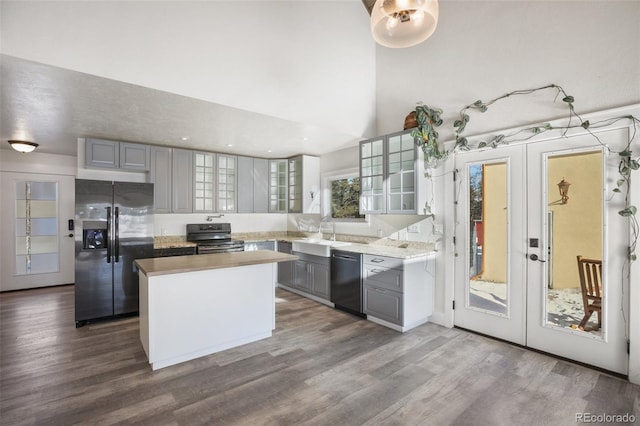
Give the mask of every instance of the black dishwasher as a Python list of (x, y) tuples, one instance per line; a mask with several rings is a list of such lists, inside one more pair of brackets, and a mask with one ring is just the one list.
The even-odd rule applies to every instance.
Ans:
[(343, 310), (352, 314), (364, 317), (362, 305), (361, 254), (346, 251), (336, 250), (331, 250), (331, 292), (330, 290), (331, 300), (337, 309)]

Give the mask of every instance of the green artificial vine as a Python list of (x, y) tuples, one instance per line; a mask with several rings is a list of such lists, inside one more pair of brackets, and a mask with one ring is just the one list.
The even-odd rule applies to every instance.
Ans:
[[(640, 227), (637, 217), (637, 207), (630, 204), (631, 172), (640, 169), (640, 159), (634, 159), (631, 144), (635, 138), (640, 120), (632, 115), (611, 118), (591, 123), (587, 120), (583, 120), (575, 110), (574, 105), (575, 99), (560, 86), (555, 84), (550, 84), (545, 86), (532, 89), (514, 91), (486, 102), (479, 100), (461, 109), (458, 119), (454, 120), (455, 145), (449, 150), (440, 150), (438, 142), (439, 133), (435, 129), (444, 123), (441, 118), (442, 110), (424, 105), (419, 105), (415, 111), (418, 126), (410, 133), (424, 152), (425, 167), (429, 168), (437, 166), (440, 161), (446, 158), (453, 152), (490, 147), (494, 148), (514, 142), (521, 142), (526, 141), (541, 133), (553, 130), (561, 130), (564, 137), (571, 128), (581, 128), (585, 130), (610, 152), (612, 152), (591, 129), (607, 127), (619, 121), (628, 120), (633, 124), (633, 131), (624, 149), (616, 154), (620, 157), (618, 170), (620, 175), (612, 192), (624, 194), (625, 208), (619, 211), (619, 215), (629, 218), (631, 224), (632, 238), (628, 253), (628, 259), (634, 262), (637, 258), (636, 252), (640, 231)], [(530, 94), (547, 89), (552, 89), (556, 91), (555, 101), (560, 95), (569, 110), (569, 119), (566, 125), (558, 127), (545, 123), (517, 130), (510, 134), (501, 134), (493, 135), (491, 139), (478, 142), (476, 146), (470, 146), (468, 139), (462, 135), (470, 120), (470, 112), (474, 111), (482, 113), (486, 112), (490, 106), (501, 100), (514, 96)]]
[(425, 163), (428, 167), (432, 167), (439, 161), (444, 159), (448, 155), (448, 151), (440, 151), (438, 143), (439, 133), (434, 129), (440, 126), (443, 122), (441, 115), (443, 111), (437, 108), (431, 108), (425, 105), (419, 105), (415, 111), (416, 120), (418, 125), (411, 133), (422, 149), (424, 153)]

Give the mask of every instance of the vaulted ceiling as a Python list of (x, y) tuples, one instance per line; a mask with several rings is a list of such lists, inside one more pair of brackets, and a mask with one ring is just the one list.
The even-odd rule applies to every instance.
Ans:
[(303, 153), (318, 155), (355, 145), (362, 138), (373, 134), (375, 127), (375, 46), (369, 35), (367, 12), (358, 0), (338, 1), (262, 2), (229, 1), (195, 2), (0, 2), (2, 25), (1, 139), (26, 139), (40, 143), (39, 152), (75, 155), (78, 137), (89, 136), (274, 158)]

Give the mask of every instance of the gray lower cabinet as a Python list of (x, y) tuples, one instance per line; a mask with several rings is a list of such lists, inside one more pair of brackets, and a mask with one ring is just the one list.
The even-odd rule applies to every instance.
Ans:
[(171, 211), (174, 213), (193, 213), (193, 151), (189, 150), (179, 149), (174, 148), (172, 155), (172, 207)]
[(309, 275), (309, 269), (310, 265), (307, 261), (303, 260), (296, 260), (294, 263), (294, 286), (295, 288), (306, 292), (311, 294), (311, 281)]
[(150, 150), (150, 182), (154, 184), (154, 213), (171, 213), (172, 187), (172, 157), (171, 148), (152, 146)]
[(410, 259), (403, 259), (364, 254), (363, 259), (363, 309), (369, 319), (400, 331), (406, 331), (428, 321), (433, 311), (435, 264), (434, 256), (426, 256)]
[(315, 256), (297, 252), (292, 252), (300, 258), (294, 262), (294, 288), (326, 300), (330, 300), (330, 258)]
[(369, 285), (364, 285), (363, 289), (364, 313), (371, 315), (398, 325), (402, 325), (403, 294), (393, 291)]
[(329, 300), (330, 296), (330, 270), (329, 265), (317, 263), (310, 263), (311, 287), (311, 293), (321, 298)]
[[(287, 262), (278, 262), (278, 283), (282, 284), (286, 286), (293, 287), (294, 285), (294, 262), (291, 261)], [(284, 241), (278, 241), (277, 246), (277, 250), (280, 252), (290, 254), (292, 253), (292, 243)]]

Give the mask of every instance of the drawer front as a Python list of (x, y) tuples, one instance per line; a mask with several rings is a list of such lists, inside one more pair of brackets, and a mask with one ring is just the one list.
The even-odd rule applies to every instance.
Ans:
[(154, 249), (154, 257), (166, 257), (175, 256), (192, 255), (196, 255), (196, 246), (192, 247), (176, 247), (166, 248)]
[(387, 268), (403, 269), (403, 260), (398, 258), (393, 258), (389, 257), (364, 254), (363, 257), (363, 263), (369, 265)]
[(378, 266), (364, 265), (364, 283), (376, 286), (382, 288), (395, 291), (401, 293), (403, 292), (403, 273), (401, 270), (384, 268)]
[(369, 285), (365, 285), (363, 289), (364, 297), (364, 313), (395, 324), (403, 325), (403, 295), (397, 292)]

